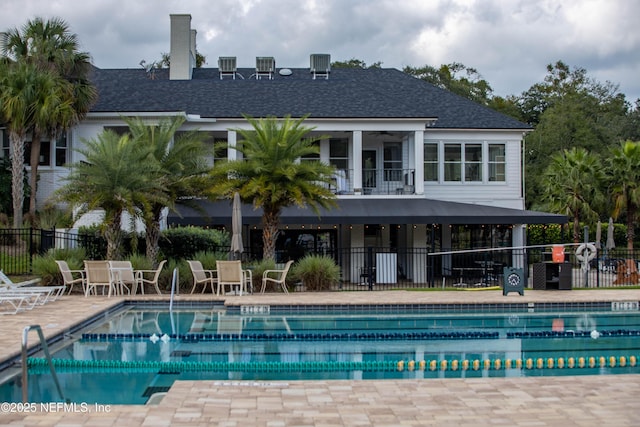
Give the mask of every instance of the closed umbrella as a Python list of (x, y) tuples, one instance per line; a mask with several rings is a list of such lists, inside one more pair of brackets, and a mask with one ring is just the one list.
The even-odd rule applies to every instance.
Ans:
[(602, 249), (601, 238), (602, 230), (602, 226), (601, 221), (598, 221), (597, 223), (596, 232), (595, 245), (598, 250)]
[(241, 202), (239, 194), (236, 192), (233, 197), (232, 214), (232, 235), (230, 251), (230, 258), (235, 259), (240, 259), (241, 254), (244, 250), (242, 240), (242, 217)]
[(610, 216), (607, 232), (607, 239), (605, 249), (610, 250), (615, 248), (614, 233), (614, 227), (612, 218)]

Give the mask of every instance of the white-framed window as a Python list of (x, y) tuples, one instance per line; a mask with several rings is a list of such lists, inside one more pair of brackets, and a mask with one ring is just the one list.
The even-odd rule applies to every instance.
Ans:
[(320, 161), (320, 141), (315, 140), (312, 145), (317, 146), (316, 150), (317, 152), (313, 154), (308, 154), (300, 158), (301, 161)]
[(10, 159), (10, 145), (9, 132), (5, 129), (3, 130), (2, 131), (2, 149), (0, 153), (1, 156), (6, 159)]
[(444, 181), (449, 182), (457, 182), (462, 181), (462, 144), (457, 143), (452, 145), (448, 143), (444, 145)]
[(482, 174), (482, 144), (464, 144), (464, 180), (468, 182), (482, 182), (483, 179)]
[(64, 166), (68, 162), (68, 158), (67, 158), (69, 150), (67, 133), (64, 131), (60, 138), (56, 139), (55, 150), (55, 166), (60, 167)]
[(489, 144), (488, 151), (488, 180), (491, 182), (504, 182), (506, 178), (506, 169), (505, 150), (506, 152), (505, 144)]
[(438, 148), (438, 144), (432, 143), (424, 144), (424, 181), (435, 182), (439, 181), (439, 163)]
[[(439, 143), (432, 142), (424, 144), (424, 182), (431, 182), (466, 182), (471, 183), (494, 182), (504, 182), (506, 178), (506, 147), (505, 143), (471, 142)], [(443, 175), (440, 175), (442, 169)]]
[(384, 181), (402, 181), (403, 177), (403, 171), (402, 167), (403, 163), (402, 156), (402, 143), (398, 142), (385, 142), (383, 148), (383, 159)]
[(330, 138), (329, 141), (329, 163), (335, 167), (340, 170), (347, 170), (349, 165), (348, 161), (349, 143), (349, 138)]

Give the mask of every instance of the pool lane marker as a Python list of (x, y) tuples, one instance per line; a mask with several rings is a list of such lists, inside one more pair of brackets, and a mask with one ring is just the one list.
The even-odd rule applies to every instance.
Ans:
[[(620, 356), (580, 356), (553, 358), (499, 359), (424, 360), (370, 361), (328, 361), (318, 362), (314, 361), (296, 362), (183, 362), (100, 360), (87, 360), (53, 359), (52, 362), (57, 372), (127, 372), (156, 372), (161, 371), (177, 373), (188, 372), (329, 372), (362, 371), (372, 372), (411, 371), (417, 370), (426, 371), (495, 371), (516, 369), (521, 370), (569, 369), (632, 367), (638, 366), (638, 355)], [(46, 358), (27, 358), (29, 372), (33, 374), (45, 372), (49, 369)]]

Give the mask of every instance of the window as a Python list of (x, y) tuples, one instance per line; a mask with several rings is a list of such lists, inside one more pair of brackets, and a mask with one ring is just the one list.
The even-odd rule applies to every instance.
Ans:
[(129, 133), (129, 127), (127, 126), (104, 126), (104, 130), (109, 130), (115, 133), (120, 136), (122, 136), (128, 133)]
[[(38, 166), (50, 166), (51, 164), (50, 154), (51, 150), (51, 145), (50, 141), (46, 140), (41, 140), (40, 145), (40, 153)], [(31, 141), (26, 141), (25, 146), (24, 157), (24, 161), (25, 165), (30, 165), (31, 147)]]
[(445, 144), (444, 149), (444, 173), (445, 171), (444, 180), (447, 181), (461, 181), (462, 178), (461, 173), (462, 163), (461, 152), (462, 144)]
[(5, 128), (2, 133), (2, 147), (1, 156), (6, 159), (10, 159), (10, 146), (9, 133)]
[(56, 141), (55, 148), (55, 166), (59, 167), (64, 166), (67, 162), (68, 145), (66, 132), (63, 132), (62, 136)]
[(402, 144), (398, 142), (384, 142), (383, 154), (384, 158), (383, 162), (384, 174), (384, 181), (402, 181)]
[(438, 144), (424, 144), (424, 181), (438, 182), (438, 172)]
[(329, 140), (329, 163), (337, 168), (337, 169), (346, 170), (348, 169), (348, 138), (333, 138)]
[(320, 161), (320, 141), (314, 141), (312, 145), (316, 147), (316, 153), (304, 155), (301, 159), (301, 161)]
[(482, 181), (482, 144), (465, 144), (465, 150), (464, 148), (465, 156), (465, 181), (469, 182), (473, 182)]
[(494, 182), (498, 181), (503, 182), (505, 181), (505, 171), (506, 167), (505, 156), (505, 144), (489, 144), (489, 157), (488, 162), (489, 170), (488, 168), (489, 173), (488, 180)]

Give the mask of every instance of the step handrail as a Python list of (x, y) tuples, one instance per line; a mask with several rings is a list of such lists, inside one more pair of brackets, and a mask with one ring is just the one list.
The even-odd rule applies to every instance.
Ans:
[(23, 403), (28, 403), (28, 374), (27, 357), (28, 335), (31, 330), (35, 330), (38, 334), (41, 346), (46, 358), (55, 384), (59, 393), (61, 399), (64, 401), (64, 396), (52, 362), (48, 346), (41, 328), (39, 325), (30, 325), (23, 328), (21, 358), (22, 368), (22, 397)]

